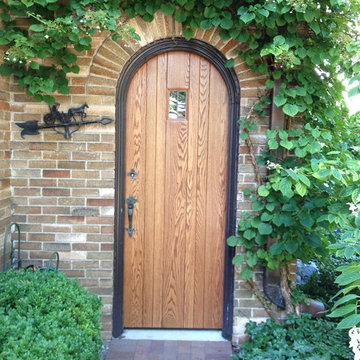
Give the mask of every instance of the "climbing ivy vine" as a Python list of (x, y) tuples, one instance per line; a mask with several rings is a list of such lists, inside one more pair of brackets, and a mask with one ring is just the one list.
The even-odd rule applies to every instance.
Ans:
[[(0, 45), (8, 45), (0, 71), (3, 76), (14, 75), (27, 92), (38, 100), (53, 101), (52, 92), (69, 93), (66, 73), (79, 71), (76, 54), (91, 49), (91, 36), (98, 31), (108, 31), (115, 38), (126, 35), (137, 36), (133, 30), (118, 22), (122, 12), (131, 17), (138, 15), (150, 23), (158, 10), (183, 24), (183, 36), (189, 40), (197, 29), (209, 29), (214, 26), (219, 28), (221, 40), (233, 39), (243, 45), (238, 54), (254, 72), (267, 75), (266, 87), (270, 93), (276, 87), (275, 105), (282, 108), (287, 120), (287, 128), (266, 131), (269, 151), (262, 154), (251, 153), (253, 160), (257, 154), (256, 164), (258, 183), (257, 189), (245, 189), (244, 194), (251, 202), (253, 211), (241, 219), (236, 236), (227, 239), (230, 246), (241, 246), (245, 252), (234, 257), (233, 264), (242, 266), (241, 277), (250, 281), (256, 266), (261, 263), (271, 269), (279, 268), (282, 274), (282, 288), (288, 313), (296, 310), (292, 304), (288, 265), (296, 258), (306, 261), (315, 256), (325, 256), (330, 250), (348, 258), (360, 253), (360, 179), (359, 142), (360, 134), (359, 115), (350, 116), (343, 98), (343, 79), (350, 80), (352, 96), (360, 91), (360, 41), (359, 24), (360, 4), (358, 0), (244, 0), (240, 1), (224, 0), (145, 0), (140, 2), (133, 0), (88, 0), (59, 2), (52, 0), (9, 0), (0, 2), (2, 25), (0, 33)], [(243, 119), (241, 137), (252, 151), (251, 132), (255, 127), (250, 116)], [(252, 110), (263, 116), (265, 107), (270, 104), (270, 96), (263, 96)], [(345, 315), (356, 315), (358, 296), (353, 294), (348, 298), (352, 307)], [(25, 17), (29, 23), (28, 27), (16, 22), (15, 17)], [(259, 168), (267, 166), (268, 176), (263, 180)], [(358, 288), (360, 279), (355, 279), (356, 285), (347, 291), (347, 295)], [(295, 116), (302, 122), (302, 127), (293, 126)], [(236, 59), (229, 59), (227, 66), (233, 66)], [(344, 311), (338, 311), (335, 315), (344, 316)], [(350, 305), (341, 299), (340, 304)], [(341, 278), (345, 285), (350, 282)]]

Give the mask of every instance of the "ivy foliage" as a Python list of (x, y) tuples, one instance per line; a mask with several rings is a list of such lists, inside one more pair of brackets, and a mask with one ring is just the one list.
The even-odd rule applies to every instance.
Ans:
[(281, 360), (301, 360), (333, 359), (342, 360), (353, 359), (353, 354), (348, 345), (348, 338), (347, 334), (336, 329), (334, 324), (322, 319), (313, 320), (309, 314), (305, 314), (301, 318), (292, 313), (282, 324), (272, 319), (260, 323), (250, 322), (246, 325), (246, 332), (250, 337), (250, 341), (243, 343), (239, 355), (232, 355), (232, 359), (237, 360), (270, 360), (274, 359)]
[(82, 1), (68, 0), (65, 5), (55, 0), (10, 0), (0, 2), (2, 26), (0, 33), (0, 45), (7, 45), (8, 48), (4, 55), (4, 63), (0, 67), (0, 74), (4, 76), (15, 75), (20, 85), (26, 88), (26, 93), (39, 101), (54, 102), (52, 94), (56, 91), (62, 94), (69, 94), (68, 80), (65, 76), (69, 73), (78, 73), (77, 55), (87, 50), (91, 50), (92, 36), (101, 31), (108, 31), (115, 40), (126, 35), (136, 38), (139, 38), (130, 26), (124, 26), (117, 20), (121, 15), (118, 2), (109, 0), (99, 1), (80, 0)]
[[(360, 43), (359, 24), (360, 4), (359, 0), (241, 0), (143, 0), (103, 0), (68, 0), (64, 6), (53, 0), (1, 0), (3, 28), (0, 34), (1, 44), (9, 47), (5, 56), (5, 62), (0, 68), (1, 75), (16, 75), (20, 85), (27, 87), (27, 93), (39, 100), (54, 101), (50, 94), (56, 91), (68, 93), (66, 73), (77, 72), (76, 53), (91, 49), (91, 36), (98, 31), (108, 30), (115, 36), (131, 31), (119, 23), (120, 9), (130, 17), (139, 16), (150, 23), (159, 10), (182, 24), (184, 37), (190, 40), (196, 29), (219, 28), (221, 40), (232, 39), (243, 45), (238, 55), (254, 72), (267, 75), (266, 87), (270, 91), (276, 88), (274, 102), (286, 115), (289, 129), (278, 129), (266, 131), (269, 151), (258, 157), (259, 164), (268, 168), (267, 183), (259, 185), (258, 190), (248, 189), (243, 192), (251, 201), (252, 211), (240, 221), (237, 235), (227, 239), (230, 246), (243, 246), (245, 254), (236, 256), (233, 261), (235, 265), (242, 265), (242, 278), (250, 279), (256, 266), (261, 263), (271, 269), (285, 266), (294, 259), (299, 258), (306, 263), (315, 253), (324, 255), (329, 251), (328, 244), (336, 244), (330, 250), (348, 258), (359, 252), (360, 224), (359, 211), (360, 207), (359, 116), (350, 116), (343, 98), (344, 87), (340, 79), (348, 79), (352, 85), (352, 95), (360, 91)], [(255, 126), (246, 121), (241, 124), (244, 131), (240, 138), (247, 140)], [(300, 116), (304, 125), (302, 129), (291, 128), (292, 118)], [(13, 16), (25, 16), (30, 22), (30, 27), (25, 27), (15, 21)], [(337, 243), (333, 234), (337, 228), (341, 233), (341, 239)], [(270, 97), (262, 96), (261, 105), (270, 104)], [(39, 59), (50, 61), (54, 65), (46, 66)], [(229, 67), (235, 65), (235, 58), (226, 62)], [(262, 115), (260, 102), (256, 110)], [(269, 247), (268, 238), (274, 239)]]

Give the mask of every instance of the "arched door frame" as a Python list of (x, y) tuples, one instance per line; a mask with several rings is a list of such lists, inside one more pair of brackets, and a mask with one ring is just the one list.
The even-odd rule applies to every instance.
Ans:
[[(126, 112), (125, 108), (127, 91), (132, 78), (138, 69), (151, 58), (160, 54), (171, 51), (187, 51), (202, 56), (215, 66), (222, 76), (228, 89), (229, 101), (228, 173), (227, 184), (226, 213), (226, 227), (224, 239), (234, 234), (236, 227), (237, 170), (238, 162), (238, 147), (239, 129), (238, 122), (240, 111), (240, 91), (238, 79), (233, 69), (229, 69), (225, 65), (226, 59), (217, 49), (206, 43), (195, 39), (188, 41), (182, 38), (172, 38), (159, 40), (144, 47), (134, 54), (124, 67), (122, 71), (117, 85), (116, 118), (116, 163), (115, 186), (115, 222), (114, 255), (114, 285), (113, 308), (113, 337), (119, 337), (123, 330), (123, 315), (122, 311), (123, 287), (123, 271), (124, 261), (123, 257), (124, 243), (124, 205), (125, 201), (124, 190), (125, 169), (124, 167)], [(234, 270), (232, 259), (234, 255), (234, 249), (226, 246), (225, 251), (224, 282), (223, 313), (223, 321), (222, 334), (224, 338), (231, 339), (232, 334), (233, 314)]]

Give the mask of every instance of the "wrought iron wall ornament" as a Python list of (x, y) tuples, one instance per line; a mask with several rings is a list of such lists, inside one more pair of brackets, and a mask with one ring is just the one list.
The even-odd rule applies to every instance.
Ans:
[[(98, 124), (106, 125), (114, 121), (113, 119), (108, 117), (102, 117), (97, 120), (86, 121), (85, 119), (87, 115), (85, 109), (89, 107), (86, 102), (80, 107), (68, 109), (67, 113), (61, 112), (58, 109), (61, 104), (57, 103), (54, 104), (49, 106), (50, 112), (43, 117), (44, 124), (38, 124), (38, 121), (34, 120), (15, 124), (23, 129), (21, 132), (21, 137), (24, 138), (24, 135), (35, 135), (39, 134), (39, 130), (51, 128), (56, 132), (63, 135), (67, 139), (69, 139), (73, 133), (79, 130), (82, 125), (99, 123)], [(63, 131), (59, 130), (63, 128)]]

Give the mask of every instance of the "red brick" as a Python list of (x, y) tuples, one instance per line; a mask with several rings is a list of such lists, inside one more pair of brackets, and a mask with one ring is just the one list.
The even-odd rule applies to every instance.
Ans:
[(43, 177), (60, 178), (69, 178), (70, 176), (70, 171), (68, 170), (43, 170)]
[(106, 234), (114, 233), (114, 227), (112, 226), (102, 226), (101, 229), (101, 233)]
[(37, 188), (15, 188), (14, 191), (14, 195), (17, 196), (40, 196), (41, 193), (41, 189)]
[(58, 144), (54, 142), (34, 142), (29, 144), (29, 149), (32, 150), (43, 150), (52, 151), (56, 151), (58, 147)]
[(80, 250), (85, 251), (98, 251), (99, 249), (99, 244), (93, 243), (73, 243), (72, 246), (72, 250), (76, 251)]
[(100, 179), (100, 172), (98, 171), (81, 171), (73, 170), (72, 174), (72, 178), (76, 178), (95, 179)]
[(114, 218), (112, 217), (107, 217), (93, 216), (90, 216), (86, 217), (86, 223), (89, 224), (113, 224), (114, 222)]
[(84, 216), (58, 216), (57, 218), (57, 222), (59, 223), (72, 224), (79, 224), (84, 223)]
[(77, 169), (75, 170), (85, 169), (85, 162), (83, 161), (59, 161), (58, 164), (58, 168), (61, 169)]
[(35, 216), (29, 215), (28, 218), (28, 222), (31, 223), (54, 223), (55, 221), (55, 216)]
[(31, 241), (42, 241), (40, 242), (47, 241), (53, 241), (55, 240), (55, 236), (54, 234), (36, 233), (29, 233), (28, 236), (28, 240)]
[(99, 234), (100, 232), (100, 228), (101, 227), (92, 225), (93, 226), (85, 225), (73, 225), (72, 230), (72, 232), (77, 233), (85, 233), (89, 234), (90, 233), (95, 234)]
[(87, 199), (87, 206), (114, 206), (114, 199)]
[(30, 179), (30, 186), (48, 187), (55, 187), (57, 186), (56, 181), (56, 179)]
[(47, 225), (43, 227), (43, 231), (46, 233), (47, 232), (57, 233), (58, 232), (70, 233), (71, 231), (71, 227), (69, 226), (60, 226), (52, 225), (54, 226)]
[(33, 259), (49, 259), (51, 257), (52, 253), (53, 252), (43, 251), (30, 251), (30, 258)]
[(100, 160), (101, 155), (100, 153), (86, 152), (73, 152), (72, 155), (72, 160)]
[(87, 147), (88, 151), (101, 152), (110, 152), (115, 151), (115, 144), (97, 143), (99, 144), (88, 144)]
[(101, 251), (113, 251), (114, 245), (111, 243), (105, 243), (101, 244)]
[(69, 189), (53, 188), (43, 188), (42, 191), (42, 195), (45, 196), (70, 196), (70, 191)]

